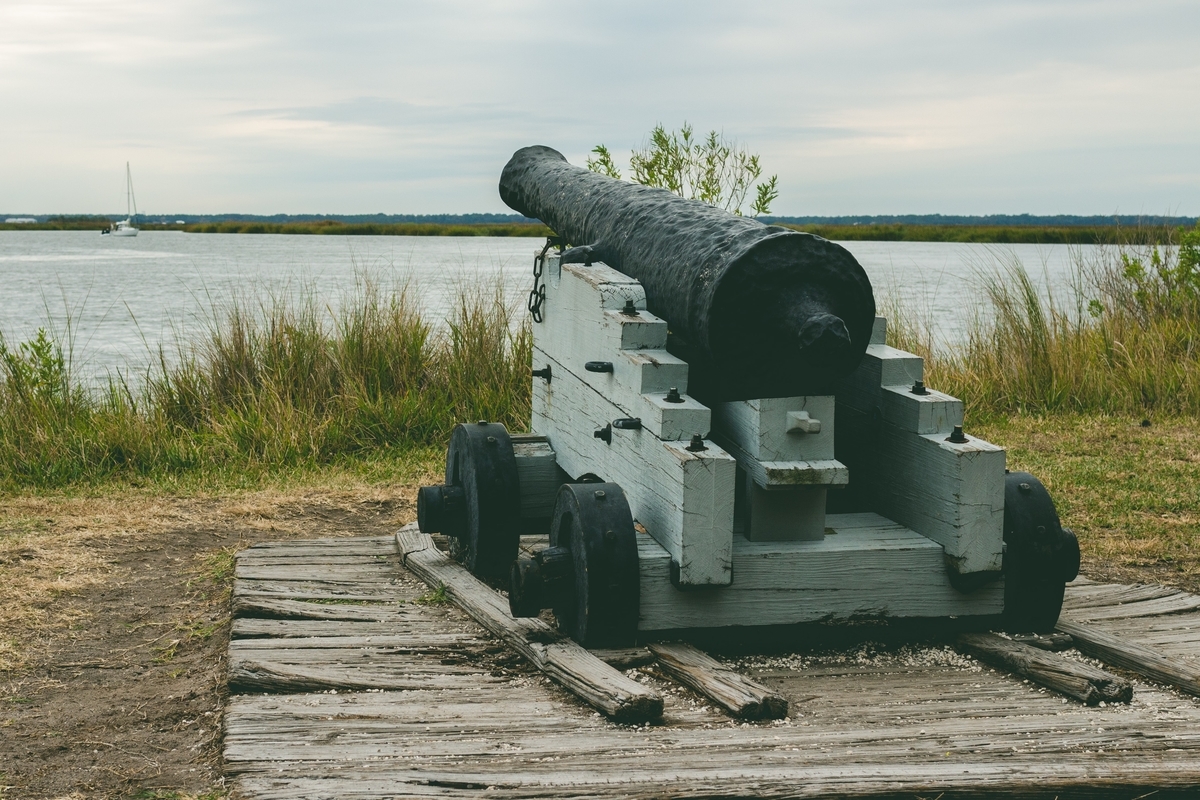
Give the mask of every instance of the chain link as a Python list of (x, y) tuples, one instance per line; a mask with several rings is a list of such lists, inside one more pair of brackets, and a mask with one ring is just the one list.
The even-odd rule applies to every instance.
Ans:
[(539, 255), (535, 256), (533, 271), (534, 277), (534, 283), (528, 297), (527, 306), (535, 323), (540, 323), (544, 320), (542, 310), (546, 297), (546, 287), (542, 281), (546, 256), (551, 248), (557, 246), (561, 249), (562, 241), (560, 237), (550, 236)]

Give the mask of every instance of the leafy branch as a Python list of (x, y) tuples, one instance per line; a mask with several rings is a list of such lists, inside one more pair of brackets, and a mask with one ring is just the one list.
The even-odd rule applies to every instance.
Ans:
[[(682, 197), (702, 201), (740, 216), (752, 189), (754, 193), (750, 206), (752, 217), (769, 213), (771, 203), (779, 196), (777, 174), (759, 183), (763, 171), (758, 154), (751, 153), (742, 145), (713, 130), (702, 138), (697, 138), (691, 125), (685, 122), (679, 131), (668, 132), (660, 123), (651, 131), (648, 142), (643, 148), (632, 150), (629, 165), (634, 182), (668, 190)], [(623, 177), (609, 149), (601, 143), (595, 147), (586, 162), (588, 169), (616, 179)]]

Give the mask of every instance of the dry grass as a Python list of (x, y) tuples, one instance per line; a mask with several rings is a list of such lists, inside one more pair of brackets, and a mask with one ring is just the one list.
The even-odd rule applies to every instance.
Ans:
[(1007, 448), (1009, 468), (1026, 470), (1040, 477), (1052, 494), (1064, 523), (1075, 530), (1080, 540), (1085, 573), (1092, 577), (1127, 582), (1162, 582), (1200, 593), (1200, 419), (1191, 416), (1152, 419), (1150, 427), (1143, 427), (1139, 418), (1103, 416), (1065, 416), (1041, 417), (1017, 415), (974, 426), (973, 432)]
[(979, 314), (969, 329), (965, 344), (948, 347), (934, 341), (928, 319), (884, 301), (889, 321), (888, 343), (926, 358), (926, 383), (961, 398), (975, 415), (1100, 413), (1109, 415), (1200, 414), (1200, 228), (1183, 236), (1178, 247), (1109, 247), (1087, 261), (1077, 258), (1071, 291), (1056, 294), (1036, 284), (1020, 262), (1008, 263), (981, 277)]
[(216, 310), (208, 335), (185, 345), (177, 360), (148, 368), (144, 387), (136, 390), (116, 379), (102, 392), (87, 391), (73, 379), (61, 344), (42, 332), (30, 341), (8, 346), (0, 336), (0, 490), (36, 486), (51, 489), (116, 480), (145, 480), (169, 489), (173, 481), (209, 476), (225, 483), (343, 461), (398, 457), (408, 450), (442, 443), (458, 420), (487, 418), (519, 430), (529, 424), (532, 336), (528, 324), (517, 324), (500, 294), (461, 293), (442, 329), (423, 320), (403, 284), (390, 291), (364, 277), (333, 317), (313, 294), (294, 302), (262, 300)]
[(386, 509), (399, 525), (415, 517), (415, 486), (440, 478), (441, 454), (424, 450), (421, 457), (355, 468), (331, 467), (289, 475), (257, 487), (181, 487), (180, 494), (163, 494), (161, 488), (111, 485), (85, 494), (50, 491), (11, 493), (0, 502), (0, 672), (20, 667), (39, 643), (85, 623), (89, 612), (65, 600), (96, 586), (120, 580), (143, 580), (134, 569), (114, 563), (114, 556), (157, 544), (180, 531), (218, 531), (222, 535), (200, 562), (180, 564), (179, 569), (211, 576), (221, 568), (214, 556), (238, 549), (268, 534), (271, 538), (310, 535), (315, 521), (323, 521), (329, 535), (354, 535), (352, 525), (339, 526), (341, 520), (351, 521), (365, 509)]

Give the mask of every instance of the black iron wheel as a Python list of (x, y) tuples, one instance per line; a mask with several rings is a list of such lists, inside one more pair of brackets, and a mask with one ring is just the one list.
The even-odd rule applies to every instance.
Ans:
[(1080, 553), (1077, 539), (1071, 530), (1062, 526), (1051, 497), (1041, 482), (1028, 472), (1013, 472), (1006, 475), (1005, 487), (1004, 538), (1005, 545), (1004, 566), (1005, 591), (1004, 622), (1006, 629), (1015, 632), (1048, 632), (1053, 630), (1061, 611), (1066, 583), (1078, 576)]
[(465, 565), (472, 574), (489, 581), (507, 581), (510, 567), (517, 554), (520, 534), (520, 488), (512, 442), (503, 424), (481, 422), (457, 425), (452, 432), (447, 458), (445, 486), (421, 487), (418, 496), (418, 522), (421, 530), (428, 533), (439, 532), (455, 538)]
[(633, 520), (624, 492), (616, 483), (563, 484), (558, 494), (551, 526), (551, 548), (562, 548), (570, 552), (572, 580), (563, 590), (554, 593), (552, 606), (561, 630), (586, 647), (615, 647), (632, 645), (636, 639), (640, 600), (637, 544)]

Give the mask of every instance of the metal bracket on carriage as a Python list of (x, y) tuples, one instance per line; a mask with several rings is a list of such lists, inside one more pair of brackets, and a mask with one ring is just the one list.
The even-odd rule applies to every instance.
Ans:
[(611, 432), (615, 429), (624, 430), (640, 430), (643, 426), (640, 418), (619, 418), (614, 420), (603, 428), (595, 430), (592, 437), (603, 440), (606, 444), (611, 445), (613, 436)]

